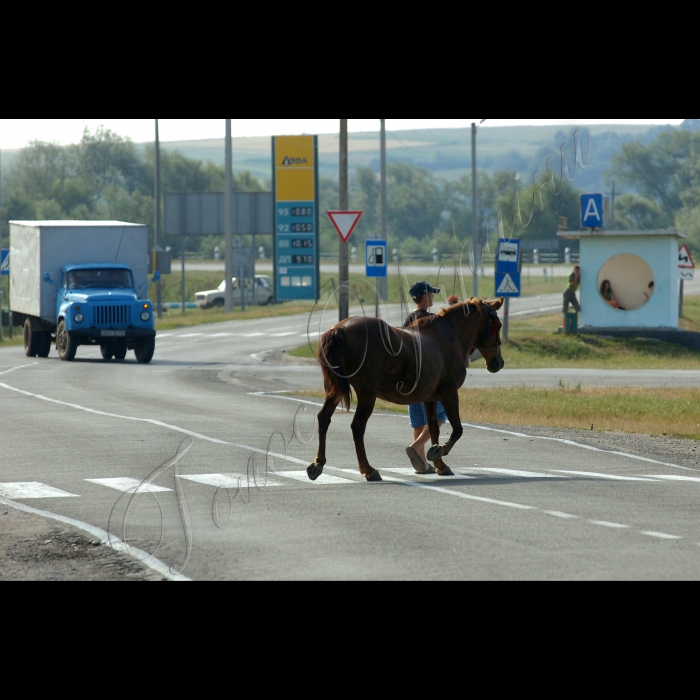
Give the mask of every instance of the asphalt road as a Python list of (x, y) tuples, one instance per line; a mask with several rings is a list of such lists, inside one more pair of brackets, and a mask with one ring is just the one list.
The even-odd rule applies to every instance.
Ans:
[[(0, 500), (84, 524), (97, 534), (108, 529), (122, 537), (125, 518), (128, 541), (137, 558), (158, 551), (148, 564), (163, 562), (191, 579), (696, 579), (700, 577), (700, 526), (697, 515), (700, 481), (696, 452), (672, 454), (650, 440), (601, 441), (526, 429), (503, 432), (471, 424), (448, 462), (458, 475), (453, 480), (414, 476), (403, 452), (411, 435), (404, 416), (377, 414), (369, 424), (367, 438), (370, 461), (384, 474), (384, 484), (367, 485), (358, 474), (349, 425), (352, 416), (337, 413), (330, 433), (327, 475), (314, 485), (306, 479), (305, 468), (315, 456), (312, 416), (317, 407), (284, 393), (321, 386), (319, 369), (284, 363), (277, 351), (303, 344), (307, 331), (306, 318), (291, 317), (224, 324), (160, 334), (153, 364), (103, 363), (96, 352), (81, 348), (76, 363), (61, 363), (54, 352), (49, 360), (28, 360), (17, 347), (0, 350), (0, 409), (2, 413), (0, 477)], [(127, 513), (125, 491), (139, 484), (156, 470), (152, 484), (136, 494)], [(663, 381), (682, 379), (698, 383), (698, 372), (662, 376)], [(477, 370), (468, 381), (484, 385), (489, 379)], [(632, 378), (634, 382), (661, 381), (655, 373)], [(186, 454), (169, 466), (179, 446)], [(493, 382), (509, 381), (507, 370)]]

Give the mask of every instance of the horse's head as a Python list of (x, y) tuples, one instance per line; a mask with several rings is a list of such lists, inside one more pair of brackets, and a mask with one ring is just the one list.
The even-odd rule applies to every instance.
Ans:
[(475, 346), (484, 358), (487, 364), (488, 371), (493, 374), (500, 372), (505, 366), (501, 351), (501, 342), (500, 333), (502, 325), (497, 313), (502, 307), (505, 301), (503, 298), (499, 300), (488, 302), (479, 302), (480, 312), (485, 315), (483, 330), (477, 339)]

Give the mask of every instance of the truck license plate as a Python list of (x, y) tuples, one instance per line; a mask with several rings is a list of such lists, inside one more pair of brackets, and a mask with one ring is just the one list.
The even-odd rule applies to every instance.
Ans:
[(126, 336), (126, 331), (101, 331), (101, 338), (120, 338)]

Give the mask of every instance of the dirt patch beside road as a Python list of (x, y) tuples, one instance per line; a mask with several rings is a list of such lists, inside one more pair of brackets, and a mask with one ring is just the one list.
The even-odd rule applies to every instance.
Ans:
[(0, 503), (0, 581), (160, 581), (161, 577), (131, 558), (114, 552), (110, 547), (101, 545), (99, 541), (71, 527), (34, 515), (24, 514)]

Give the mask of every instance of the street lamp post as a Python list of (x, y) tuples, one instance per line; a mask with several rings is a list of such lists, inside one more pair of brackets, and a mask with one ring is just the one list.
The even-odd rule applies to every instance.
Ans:
[[(153, 259), (154, 263), (153, 267), (155, 273), (156, 269), (157, 253), (159, 248), (159, 244), (161, 228), (161, 175), (160, 152), (159, 123), (159, 119), (155, 119), (155, 148), (154, 181), (155, 219), (154, 220), (154, 250)], [(161, 280), (156, 281), (156, 297), (157, 317), (162, 319), (162, 291)]]
[(225, 154), (225, 272), (226, 276), (225, 293), (225, 310), (228, 315), (233, 312), (233, 267), (233, 168), (232, 145), (232, 119), (226, 119)]
[[(388, 238), (387, 189), (387, 165), (386, 142), (386, 119), (381, 119), (380, 142), (380, 209), (381, 230), (380, 239), (388, 243)], [(384, 302), (387, 303), (388, 291), (388, 278), (377, 278), (377, 301), (376, 316), (379, 317), (378, 298), (380, 292)]]
[[(348, 160), (348, 119), (340, 119), (340, 152), (339, 175), (339, 211), (347, 211), (349, 207), (349, 183)], [(339, 315), (341, 323), (349, 317), (349, 291), (348, 286), (349, 274), (348, 244), (341, 240), (339, 254), (339, 278), (340, 282), (339, 299)]]
[[(473, 235), (473, 292), (475, 297), (479, 297), (479, 269), (481, 262), (481, 254), (478, 225), (478, 195), (477, 172), (477, 124), (472, 122), (472, 213)], [(482, 124), (488, 120), (482, 119), (478, 124)]]

